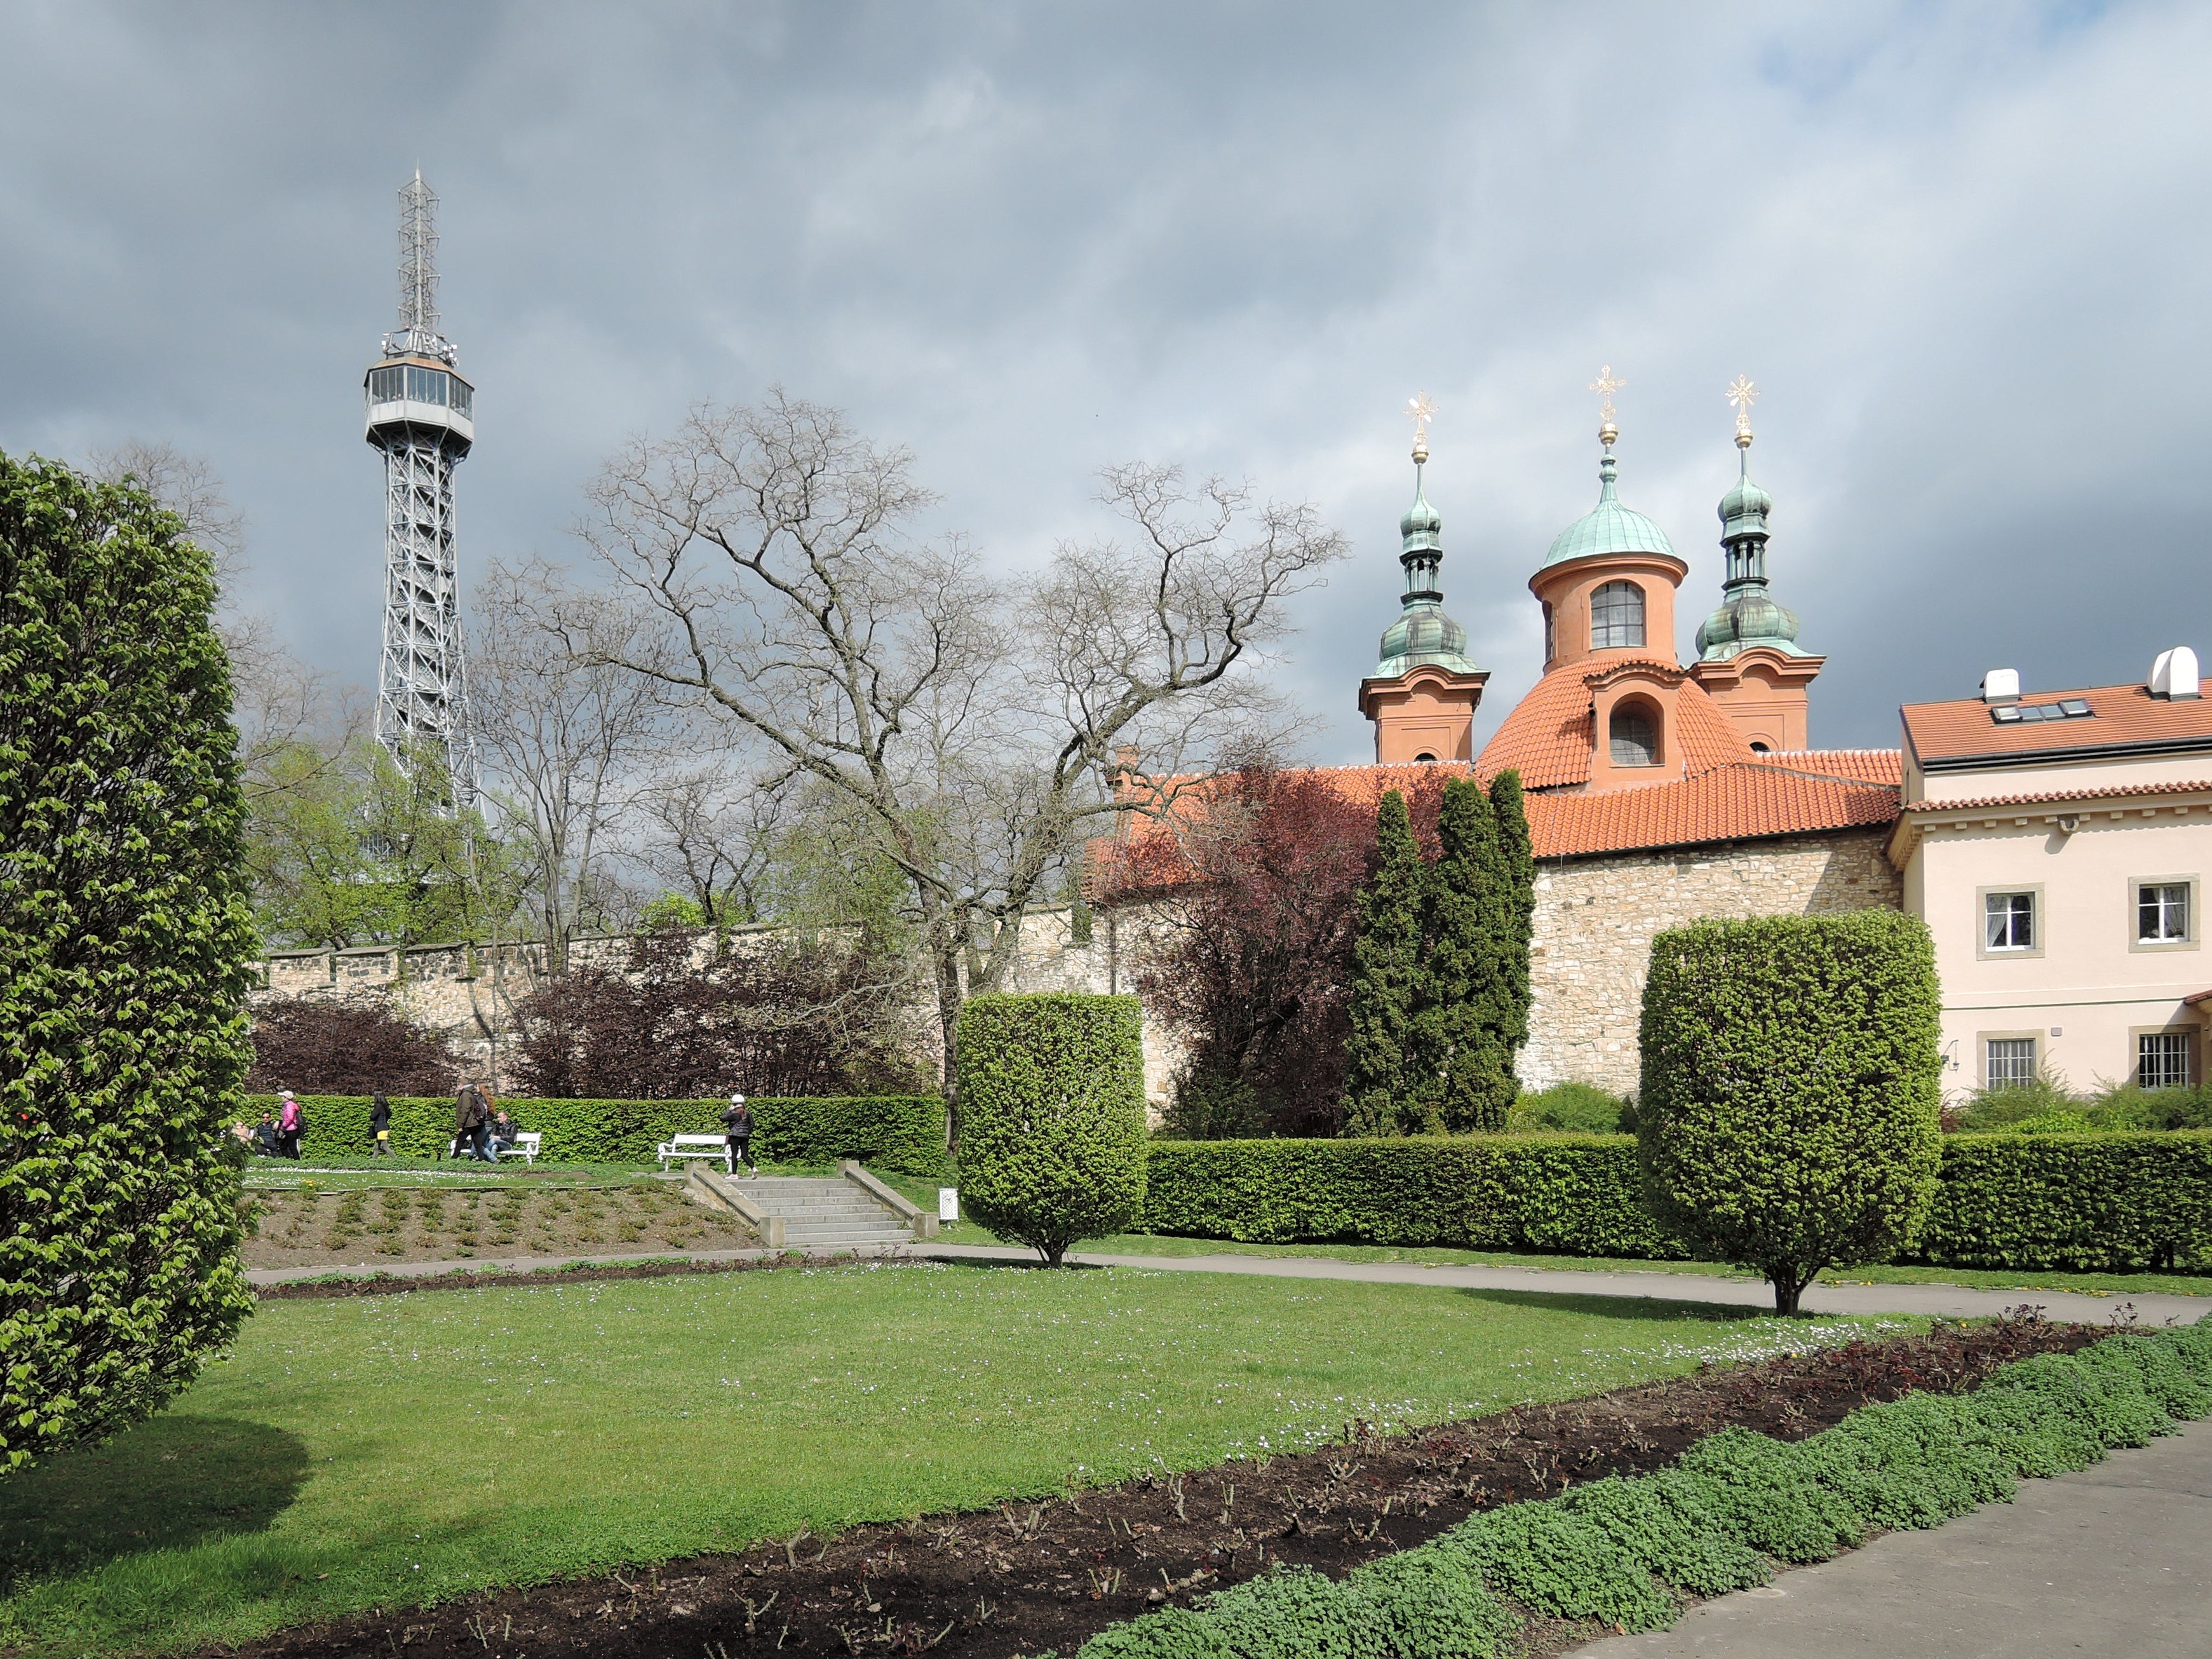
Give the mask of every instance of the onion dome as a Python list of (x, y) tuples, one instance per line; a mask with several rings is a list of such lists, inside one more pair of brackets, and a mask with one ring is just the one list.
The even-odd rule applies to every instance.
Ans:
[(1617, 465), (1608, 444), (1600, 465), (1601, 492), (1597, 505), (1555, 538), (1542, 563), (1547, 567), (1598, 554), (1642, 552), (1675, 556), (1668, 538), (1653, 520), (1620, 503), (1616, 489)]
[(1441, 516), (1425, 499), (1424, 480), (1426, 448), (1425, 439), (1416, 439), (1416, 498), (1401, 520), (1401, 562), (1404, 574), (1401, 615), (1381, 636), (1378, 663), (1371, 678), (1393, 678), (1419, 666), (1433, 665), (1455, 674), (1476, 674), (1482, 672), (1467, 654), (1468, 636), (1465, 629), (1443, 611)]
[(1699, 627), (1695, 640), (1701, 660), (1724, 660), (1753, 647), (1767, 647), (1790, 657), (1813, 655), (1796, 643), (1799, 618), (1770, 596), (1765, 562), (1772, 497), (1748, 477), (1748, 451), (1753, 440), (1747, 418), (1740, 418), (1736, 441), (1741, 455), (1740, 477), (1717, 506), (1727, 561), (1723, 603)]

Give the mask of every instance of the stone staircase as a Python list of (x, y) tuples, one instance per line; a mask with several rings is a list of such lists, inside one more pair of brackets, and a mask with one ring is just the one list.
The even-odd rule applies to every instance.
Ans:
[(783, 1218), (785, 1248), (812, 1253), (881, 1249), (912, 1242), (912, 1231), (902, 1217), (857, 1185), (843, 1178), (738, 1177), (728, 1183), (770, 1215)]

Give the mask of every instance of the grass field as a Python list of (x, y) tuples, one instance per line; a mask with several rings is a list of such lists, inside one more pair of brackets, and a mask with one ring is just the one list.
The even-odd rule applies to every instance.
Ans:
[(1352, 1417), (1388, 1423), (1465, 1414), (1840, 1339), (1864, 1325), (1746, 1318), (1730, 1309), (1394, 1286), (1217, 1279), (1132, 1270), (1060, 1273), (908, 1264), (268, 1304), (235, 1349), (168, 1412), (98, 1449), (66, 1455), (0, 1483), (0, 1646), (55, 1654), (198, 1646), (367, 1607), (401, 1605), (872, 1519), (894, 1518), (1328, 1441)]

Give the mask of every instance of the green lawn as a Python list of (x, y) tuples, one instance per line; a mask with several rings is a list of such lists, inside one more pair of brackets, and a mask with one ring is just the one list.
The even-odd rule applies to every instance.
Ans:
[(1469, 1413), (1844, 1338), (1864, 1324), (1742, 1317), (1738, 1310), (1606, 1299), (1115, 1270), (1062, 1273), (906, 1263), (263, 1304), (236, 1348), (168, 1412), (100, 1449), (64, 1455), (0, 1482), (0, 1643), (42, 1655), (198, 1646), (356, 1609), (446, 1598), (493, 1583), (531, 1581), (872, 1519), (893, 1518), (1329, 1441), (1353, 1416), (1390, 1424)]

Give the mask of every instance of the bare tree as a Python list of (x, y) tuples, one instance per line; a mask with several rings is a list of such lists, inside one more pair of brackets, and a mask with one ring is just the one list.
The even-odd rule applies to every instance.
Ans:
[(771, 881), (782, 838), (793, 830), (796, 816), (789, 780), (757, 779), (733, 756), (726, 755), (655, 778), (640, 789), (635, 800), (641, 837), (638, 860), (668, 890), (680, 892), (696, 904), (705, 924), (720, 933), (738, 925), (765, 920), (771, 907)]
[[(665, 665), (655, 620), (632, 595), (579, 590), (553, 565), (536, 558), (514, 568), (494, 562), (477, 586), (477, 629), (471, 647), (471, 708), (495, 784), (489, 793), (529, 845), (534, 865), (532, 898), (554, 973), (566, 972), (568, 942), (581, 924), (606, 911), (611, 890), (610, 836), (657, 752), (665, 697), (657, 668)], [(638, 672), (612, 665), (617, 662), (638, 664)]]
[(596, 481), (585, 538), (665, 623), (666, 651), (607, 650), (606, 658), (713, 711), (855, 807), (906, 880), (934, 981), (948, 1098), (954, 1091), (952, 1030), (963, 996), (1001, 985), (1017, 952), (1021, 922), (1110, 804), (1102, 783), (1115, 749), (1133, 743), (1170, 765), (1265, 701), (1249, 669), (1285, 627), (1283, 601), (1343, 554), (1343, 540), (1304, 505), (1253, 507), (1248, 490), (1215, 480), (1193, 489), (1173, 467), (1126, 466), (1106, 473), (1104, 498), (1137, 526), (1136, 542), (1060, 547), (1043, 574), (1008, 591), (987, 581), (964, 543), (917, 544), (908, 528), (932, 498), (913, 478), (906, 451), (876, 449), (831, 410), (776, 393), (757, 409), (697, 408), (671, 439), (631, 443)]

